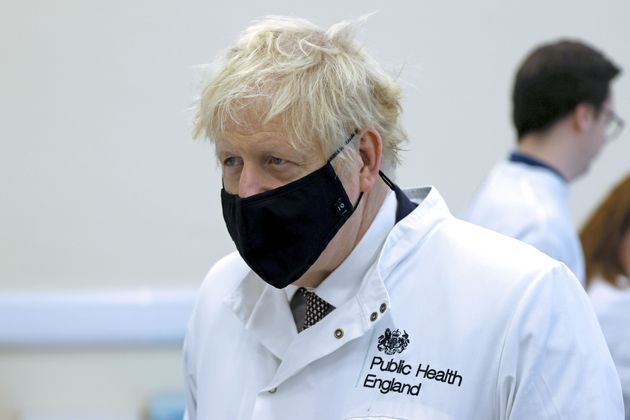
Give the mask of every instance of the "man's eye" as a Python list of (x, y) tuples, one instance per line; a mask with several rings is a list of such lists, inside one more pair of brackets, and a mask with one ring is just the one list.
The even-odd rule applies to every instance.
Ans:
[(223, 165), (228, 167), (232, 167), (237, 165), (238, 163), (238, 158), (234, 157), (228, 157), (223, 160)]
[(276, 165), (281, 165), (286, 163), (288, 162), (284, 159), (272, 156), (269, 160), (271, 164)]

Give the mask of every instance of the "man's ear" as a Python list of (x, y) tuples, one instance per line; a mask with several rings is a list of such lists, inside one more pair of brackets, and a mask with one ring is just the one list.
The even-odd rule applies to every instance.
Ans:
[(372, 128), (368, 128), (359, 133), (360, 137), (358, 143), (359, 151), (362, 163), (359, 175), (360, 181), (359, 187), (361, 192), (367, 192), (371, 190), (379, 176), (378, 174), (381, 166), (382, 148), (382, 138), (376, 129)]
[(571, 115), (571, 125), (578, 133), (582, 133), (588, 130), (593, 122), (595, 121), (595, 110), (592, 104), (584, 103), (579, 103), (576, 107)]

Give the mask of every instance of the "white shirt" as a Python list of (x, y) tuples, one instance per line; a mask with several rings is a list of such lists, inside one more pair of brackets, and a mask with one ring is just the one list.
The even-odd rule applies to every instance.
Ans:
[[(630, 288), (619, 289), (602, 280), (595, 280), (589, 288), (588, 292), (610, 351), (620, 377), (626, 410), (626, 419), (630, 420)], [(627, 286), (630, 279), (624, 279)]]
[(566, 264), (584, 285), (584, 262), (582, 248), (576, 231), (572, 223), (566, 203), (568, 192), (568, 183), (551, 170), (518, 162), (505, 161), (496, 165), (484, 181), (463, 217), (466, 220), (530, 244), (553, 258)]
[(310, 328), (298, 334), (288, 305), (286, 292), (269, 286), (251, 271), (236, 252), (224, 258), (213, 267), (204, 282), (190, 322), (184, 348), (188, 419), (260, 420), (387, 419), (622, 419), (623, 409), (619, 380), (586, 294), (568, 268), (517, 241), (453, 218), (435, 188), (416, 190), (413, 197), (425, 197), (416, 209), (392, 228), (378, 256), (362, 278), (356, 294)]

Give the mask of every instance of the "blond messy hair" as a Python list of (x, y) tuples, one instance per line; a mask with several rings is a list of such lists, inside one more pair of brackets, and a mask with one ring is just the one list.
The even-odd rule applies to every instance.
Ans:
[(301, 18), (269, 16), (255, 23), (245, 31), (234, 47), (228, 50), (218, 71), (203, 88), (194, 120), (194, 139), (203, 135), (214, 140), (227, 126), (252, 127), (252, 114), (256, 115), (256, 123), (263, 124), (279, 119), (294, 147), (304, 146), (308, 142), (317, 141), (323, 153), (330, 155), (357, 129), (374, 128), (382, 135), (384, 158), (393, 165), (397, 164), (400, 144), (407, 139), (400, 122), (401, 106), (401, 90), (398, 84), (379, 67), (353, 40), (355, 23), (344, 21), (336, 24), (326, 31)]

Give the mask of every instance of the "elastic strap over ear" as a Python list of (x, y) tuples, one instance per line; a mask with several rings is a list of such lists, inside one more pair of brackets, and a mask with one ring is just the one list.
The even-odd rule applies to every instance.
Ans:
[(390, 189), (395, 191), (396, 190), (396, 186), (383, 172), (379, 170), (379, 175), (388, 186)]
[(354, 138), (359, 132), (359, 131), (360, 130), (356, 129), (347, 140), (345, 140), (344, 144), (335, 151), (328, 160), (327, 162), (331, 162)]

